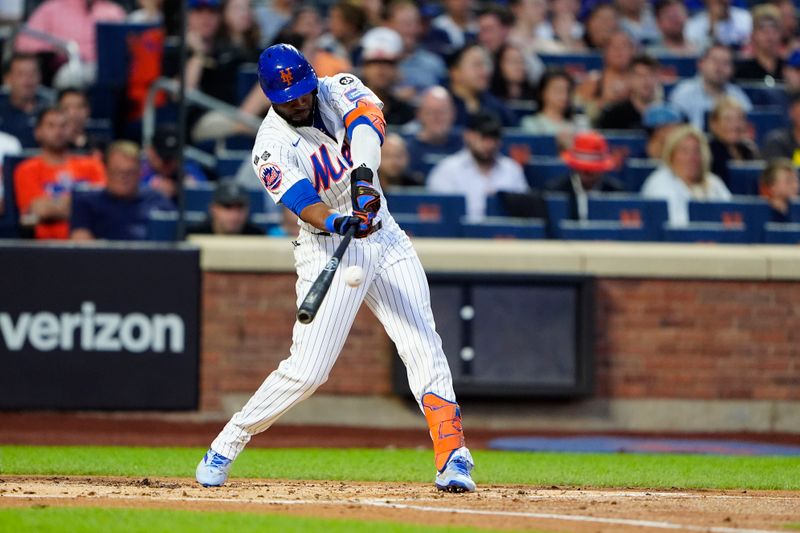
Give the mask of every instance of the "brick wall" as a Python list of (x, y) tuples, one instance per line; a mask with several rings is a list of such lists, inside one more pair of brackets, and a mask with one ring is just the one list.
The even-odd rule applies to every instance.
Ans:
[[(596, 394), (603, 397), (640, 398), (800, 400), (800, 283), (766, 282), (604, 279), (597, 282), (595, 321)], [(293, 273), (203, 273), (201, 409), (218, 410), (222, 394), (253, 392), (288, 353), (295, 310)], [(389, 341), (376, 319), (363, 307), (329, 380), (319, 391), (346, 394), (382, 394), (390, 392), (391, 353)]]

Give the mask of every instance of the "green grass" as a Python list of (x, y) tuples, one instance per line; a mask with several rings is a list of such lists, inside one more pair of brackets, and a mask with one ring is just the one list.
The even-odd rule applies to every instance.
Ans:
[(38, 508), (23, 508), (0, 509), (0, 531), (15, 532), (35, 531), (39, 533), (61, 532), (80, 533), (114, 532), (119, 533), (172, 533), (181, 532), (204, 533), (304, 533), (323, 530), (327, 533), (373, 533), (377, 531), (393, 533), (463, 533), (488, 530), (459, 527), (436, 527), (383, 522), (312, 518), (263, 514), (224, 512), (200, 512), (167, 510), (36, 507)]
[[(476, 467), (473, 476), (478, 484), (528, 484), (538, 486), (551, 486), (740, 489), (773, 489), (800, 490), (800, 457), (757, 457), (678, 455), (539, 453), (488, 451), (475, 451)], [(231, 477), (257, 478), (432, 482), (432, 452), (411, 450), (339, 449), (248, 449), (236, 460)], [(102, 475), (148, 477), (193, 477), (195, 467), (205, 450), (184, 448), (64, 447), (0, 446), (0, 474), (55, 475)]]

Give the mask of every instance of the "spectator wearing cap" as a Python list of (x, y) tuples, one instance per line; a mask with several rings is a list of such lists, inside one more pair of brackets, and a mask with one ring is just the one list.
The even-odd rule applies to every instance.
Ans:
[(569, 174), (547, 184), (545, 189), (549, 191), (566, 193), (569, 197), (570, 203), (570, 217), (579, 220), (586, 220), (588, 216), (588, 201), (587, 192), (620, 192), (625, 190), (623, 184), (606, 174), (615, 167), (616, 163), (609, 149), (606, 139), (599, 133), (595, 131), (585, 131), (576, 134), (571, 147), (561, 153), (561, 157), (569, 168)]
[(759, 194), (769, 202), (771, 210), (771, 221), (782, 223), (791, 222), (790, 215), (790, 202), (797, 201), (800, 190), (800, 182), (798, 178), (796, 165), (788, 158), (777, 158), (769, 161), (759, 180)]
[(229, 179), (220, 181), (216, 186), (209, 209), (209, 216), (204, 222), (196, 226), (188, 228), (187, 233), (192, 234), (237, 235), (265, 235), (265, 231), (248, 221), (249, 213), (249, 195), (246, 189), (235, 181)]
[(129, 141), (115, 141), (109, 145), (105, 157), (107, 181), (104, 189), (73, 193), (72, 210), (70, 222), (72, 240), (92, 240), (97, 239), (130, 241), (135, 240), (146, 240), (149, 215), (153, 210), (166, 211), (174, 211), (174, 204), (155, 191), (140, 188), (139, 180), (141, 160), (139, 146)]
[(500, 153), (502, 130), (502, 123), (496, 115), (484, 111), (470, 115), (463, 135), (465, 148), (439, 162), (431, 171), (427, 180), (427, 188), (433, 192), (456, 193), (465, 195), (467, 216), (470, 220), (479, 220), (485, 217), (487, 198), (500, 191), (515, 192), (527, 192), (528, 186), (522, 168), (517, 162)]
[(414, 108), (393, 94), (400, 76), (397, 63), (402, 55), (403, 46), (402, 39), (398, 33), (391, 29), (384, 27), (379, 27), (369, 30), (362, 39), (362, 56), (361, 76), (366, 86), (370, 88), (383, 103), (383, 114), (388, 124), (397, 126), (405, 124), (414, 119)]
[(686, 5), (683, 0), (656, 0), (655, 5), (655, 15), (660, 37), (646, 49), (648, 53), (656, 56), (663, 55), (695, 55), (698, 50), (696, 46), (685, 39), (684, 29), (688, 16)]
[(414, 0), (392, 0), (387, 7), (387, 16), (386, 25), (397, 32), (401, 36), (403, 44), (403, 54), (398, 65), (401, 75), (400, 85), (406, 100), (415, 100), (427, 89), (440, 84), (446, 79), (447, 71), (444, 61), (440, 56), (422, 48), (419, 44), (423, 31), (420, 12)]
[(705, 0), (705, 9), (692, 16), (686, 24), (684, 32), (688, 41), (692, 43), (699, 49), (704, 49), (713, 42), (718, 42), (726, 46), (738, 49), (747, 43), (752, 30), (752, 16), (746, 9), (731, 6), (731, 0)]
[(713, 108), (717, 99), (725, 95), (730, 96), (739, 101), (746, 113), (752, 110), (752, 103), (742, 89), (730, 82), (733, 71), (733, 56), (731, 50), (723, 44), (715, 43), (707, 48), (698, 61), (698, 75), (693, 78), (684, 80), (678, 83), (671, 93), (669, 99), (672, 104), (684, 114), (697, 129), (705, 130), (706, 124), (706, 116)]
[(648, 137), (645, 149), (645, 157), (652, 159), (660, 159), (663, 153), (664, 144), (666, 139), (669, 135), (676, 127), (685, 122), (681, 114), (675, 107), (668, 103), (654, 103), (646, 109), (642, 118), (642, 124), (646, 131)]
[(24, 148), (33, 148), (37, 146), (37, 142), (34, 136), (34, 127), (38, 114), (50, 105), (51, 101), (44, 93), (41, 83), (41, 73), (38, 60), (34, 54), (14, 52), (8, 60), (3, 64), (3, 82), (7, 91), (5, 98), (0, 99), (0, 130), (5, 132), (17, 138)]
[(755, 6), (752, 13), (753, 21), (753, 29), (750, 42), (752, 57), (737, 64), (734, 79), (743, 81), (748, 80), (761, 81), (772, 87), (776, 81), (782, 81), (783, 64), (780, 22), (780, 12), (777, 7), (767, 4)]
[(605, 107), (597, 120), (596, 126), (601, 129), (642, 129), (642, 115), (647, 107), (658, 101), (663, 93), (658, 77), (659, 65), (658, 61), (648, 55), (640, 55), (633, 58), (628, 71), (628, 84), (630, 88), (630, 94), (627, 100)]
[(709, 147), (711, 152), (712, 162), (711, 171), (723, 180), (728, 187), (729, 181), (728, 165), (730, 161), (746, 161), (759, 159), (758, 148), (753, 141), (749, 139), (747, 129), (747, 118), (740, 104), (735, 100), (729, 97), (724, 97), (718, 100), (717, 104), (709, 117)]
[[(146, 160), (142, 166), (141, 184), (160, 193), (167, 198), (175, 201), (178, 193), (178, 157), (180, 153), (180, 147), (176, 126), (169, 124), (163, 124), (157, 128), (151, 141), (151, 145), (146, 148), (145, 155)], [(190, 185), (194, 183), (208, 181), (207, 177), (201, 168), (191, 161), (184, 160), (183, 172), (185, 185)]]
[[(67, 42), (77, 42), (80, 59), (83, 63), (81, 72), (73, 72), (69, 63), (65, 64), (56, 74), (54, 84), (59, 87), (76, 86), (85, 86), (91, 84), (96, 77), (97, 46), (96, 31), (96, 24), (100, 22), (124, 22), (127, 14), (116, 2), (109, 0), (46, 0), (33, 11), (26, 23), (27, 27)], [(50, 52), (61, 52), (48, 43), (21, 32), (16, 41), (16, 50), (29, 53)]]
[(450, 91), (453, 97), (456, 113), (455, 125), (462, 126), (466, 124), (468, 115), (484, 110), (499, 116), (505, 126), (514, 126), (515, 119), (503, 103), (489, 92), (492, 70), (492, 65), (490, 57), (484, 48), (476, 44), (470, 44), (460, 49), (448, 57), (448, 69), (450, 84)]
[(675, 128), (666, 140), (661, 165), (648, 177), (643, 185), (641, 194), (645, 197), (667, 200), (669, 223), (676, 226), (686, 226), (689, 222), (689, 214), (688, 205), (690, 201), (727, 201), (731, 199), (731, 194), (721, 179), (710, 171), (711, 157), (705, 135), (691, 124)]
[(791, 159), (796, 165), (800, 165), (800, 93), (794, 93), (791, 97), (787, 110), (790, 123), (788, 127), (777, 129), (768, 133), (763, 144), (762, 153), (763, 157), (768, 160), (781, 157)]

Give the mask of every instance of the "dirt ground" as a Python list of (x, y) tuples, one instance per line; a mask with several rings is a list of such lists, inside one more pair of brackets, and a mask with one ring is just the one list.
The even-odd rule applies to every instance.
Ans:
[(88, 506), (240, 511), (262, 513), (276, 513), (316, 517), (362, 519), (420, 524), (455, 525), (500, 529), (585, 532), (698, 531), (727, 532), (785, 531), (782, 525), (800, 520), (800, 494), (791, 492), (715, 491), (697, 491), (584, 490), (519, 486), (481, 486), (476, 494), (439, 494), (431, 484), (264, 480), (233, 480), (223, 488), (206, 489), (187, 479), (141, 479), (90, 477), (40, 477), (2, 476), (0, 483), (0, 507), (23, 506)]
[[(775, 492), (755, 491), (697, 491), (589, 490), (525, 486), (480, 486), (476, 494), (441, 494), (430, 484), (233, 479), (223, 488), (204, 489), (190, 479), (26, 476), (0, 475), (0, 507), (23, 506), (91, 506), (221, 510), (388, 521), (419, 524), (458, 525), (498, 529), (589, 532), (696, 531), (726, 533), (785, 531), (784, 524), (800, 522), (800, 491)], [(219, 422), (191, 422), (146, 415), (139, 418), (99, 413), (0, 413), (0, 444), (87, 444), (165, 446), (206, 446), (223, 425)], [(356, 428), (276, 426), (251, 441), (251, 446), (289, 447), (293, 446), (364, 447), (430, 447), (430, 441), (424, 431), (406, 430), (399, 431)], [(470, 431), (470, 448), (485, 448), (491, 438), (514, 435), (515, 432)], [(800, 435), (726, 435), (744, 440), (797, 443)]]

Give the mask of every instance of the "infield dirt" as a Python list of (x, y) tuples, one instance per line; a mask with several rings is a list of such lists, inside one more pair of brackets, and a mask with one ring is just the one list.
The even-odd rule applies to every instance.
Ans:
[(232, 479), (224, 488), (207, 489), (186, 478), (146, 478), (1, 476), (0, 485), (0, 507), (63, 506), (147, 508), (289, 514), (316, 517), (388, 521), (416, 524), (455, 525), (497, 529), (594, 532), (657, 531), (714, 531), (718, 532), (785, 531), (784, 524), (800, 520), (800, 493), (776, 491), (665, 491), (570, 489), (523, 486), (481, 486), (477, 493), (457, 495), (438, 493), (431, 484)]

